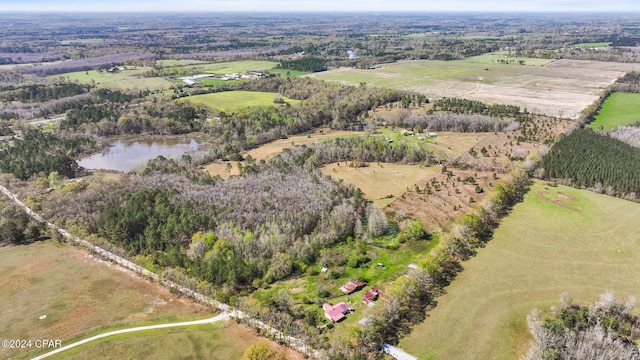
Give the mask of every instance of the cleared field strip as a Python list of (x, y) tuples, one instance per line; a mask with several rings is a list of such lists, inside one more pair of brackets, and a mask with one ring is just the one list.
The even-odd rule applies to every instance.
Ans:
[(606, 130), (610, 130), (618, 126), (629, 125), (640, 121), (640, 94), (630, 93), (612, 93), (603, 104), (594, 121), (589, 124), (591, 128), (596, 129), (601, 126)]
[(446, 290), (446, 294), (437, 300), (438, 304), (428, 315), (425, 322), (415, 327), (410, 335), (400, 341), (400, 347), (422, 359), (516, 359), (525, 354), (529, 346), (530, 337), (526, 325), (526, 316), (534, 308), (545, 310), (556, 304), (561, 293), (568, 292), (576, 301), (586, 303), (598, 298), (599, 294), (611, 290), (620, 298), (640, 295), (640, 237), (640, 224), (637, 220), (640, 204), (563, 186), (549, 187), (537, 181), (526, 195), (524, 202), (517, 205), (496, 231), (494, 238), (471, 259), (463, 264), (464, 269)]
[(258, 106), (280, 106), (274, 103), (274, 99), (278, 97), (283, 99), (287, 103), (296, 103), (300, 101), (291, 99), (279, 95), (275, 93), (250, 91), (227, 91), (215, 93), (204, 94), (181, 98), (179, 102), (190, 102), (196, 104), (203, 104), (215, 109), (230, 113), (249, 107)]
[(388, 205), (394, 201), (417, 183), (433, 176), (441, 171), (441, 167), (437, 166), (429, 167), (425, 167), (418, 165), (407, 165), (388, 163), (371, 163), (366, 167), (349, 167), (347, 162), (327, 164), (320, 169), (322, 173), (337, 179), (342, 179), (362, 190), (365, 198), (374, 202), (378, 207), (382, 208)]
[(151, 70), (151, 68), (140, 67), (135, 69), (128, 69), (117, 72), (98, 71), (94, 70), (74, 72), (51, 76), (50, 78), (58, 78), (62, 76), (81, 83), (94, 84), (98, 87), (125, 90), (134, 90), (136, 89), (143, 90), (147, 89), (152, 90), (170, 89), (174, 85), (169, 81), (159, 77), (144, 77), (144, 73)]
[(601, 91), (626, 72), (640, 69), (640, 64), (609, 63), (592, 61), (560, 60), (544, 66), (532, 66), (509, 64), (488, 63), (484, 60), (476, 62), (468, 61), (447, 61), (417, 60), (385, 64), (375, 69), (366, 70), (345, 68), (307, 75), (319, 79), (351, 85), (366, 83), (373, 86), (390, 88), (421, 93), (431, 98), (452, 97), (461, 97), (491, 103), (499, 103), (516, 105), (533, 112), (575, 119), (581, 110), (595, 100)]

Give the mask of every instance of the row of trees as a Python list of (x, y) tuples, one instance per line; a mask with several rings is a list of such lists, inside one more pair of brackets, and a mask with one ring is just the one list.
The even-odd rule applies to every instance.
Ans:
[(10, 88), (0, 89), (0, 101), (9, 102), (16, 101), (26, 103), (38, 103), (68, 97), (85, 93), (91, 89), (91, 85), (83, 85), (71, 82), (59, 82), (51, 85), (35, 84), (19, 87), (16, 89)]
[(326, 66), (327, 60), (322, 58), (312, 57), (306, 57), (301, 59), (289, 60), (283, 60), (278, 64), (277, 68), (281, 69), (302, 71), (307, 72), (317, 72), (326, 70), (328, 68)]
[(518, 122), (507, 121), (500, 118), (483, 115), (469, 115), (447, 113), (443, 114), (422, 115), (406, 117), (403, 121), (403, 126), (411, 128), (419, 127), (423, 131), (444, 131), (467, 132), (495, 132), (513, 130), (517, 129), (519, 125)]
[(541, 166), (545, 170), (547, 178), (568, 181), (579, 187), (600, 188), (611, 188), (607, 192), (612, 195), (623, 196), (633, 194), (640, 194), (640, 169), (636, 166), (640, 161), (640, 150), (620, 141), (607, 136), (598, 134), (589, 129), (578, 129), (558, 141), (542, 159)]
[[(447, 111), (460, 114), (480, 114), (495, 117), (514, 117), (522, 112), (519, 106), (499, 104), (488, 105), (476, 100), (472, 100), (456, 98), (442, 98), (433, 102), (433, 111)], [(523, 113), (527, 113), (526, 109)]]

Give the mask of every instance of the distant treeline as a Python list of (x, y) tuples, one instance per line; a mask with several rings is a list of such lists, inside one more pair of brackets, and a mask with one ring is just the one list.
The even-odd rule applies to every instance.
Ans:
[(114, 66), (123, 65), (128, 61), (135, 60), (142, 60), (155, 59), (157, 55), (150, 54), (122, 53), (124, 54), (115, 54), (83, 59), (71, 60), (57, 63), (32, 66), (25, 66), (17, 67), (13, 70), (20, 74), (32, 74), (40, 76), (47, 76), (79, 71), (83, 71), (99, 69), (107, 69)]
[(4, 101), (8, 102), (17, 101), (25, 103), (41, 103), (51, 100), (55, 100), (85, 93), (91, 89), (91, 85), (86, 85), (70, 82), (66, 83), (58, 83), (51, 85), (36, 84), (15, 88), (12, 87), (0, 89), (0, 101)]
[(281, 69), (302, 71), (307, 72), (317, 72), (326, 70), (327, 59), (325, 59), (314, 57), (310, 57), (306, 58), (291, 60), (284, 60), (280, 62), (277, 68)]

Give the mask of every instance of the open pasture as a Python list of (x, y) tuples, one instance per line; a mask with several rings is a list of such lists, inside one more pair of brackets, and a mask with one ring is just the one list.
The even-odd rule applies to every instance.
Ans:
[(432, 177), (440, 171), (441, 167), (425, 167), (418, 165), (408, 165), (388, 163), (371, 163), (366, 167), (350, 167), (347, 162), (327, 164), (321, 168), (321, 172), (326, 175), (329, 175), (335, 179), (342, 179), (351, 184), (361, 189), (365, 198), (374, 202), (378, 207), (382, 208), (387, 206), (411, 188), (417, 183)]
[(495, 51), (497, 52), (488, 53), (480, 55), (467, 58), (464, 61), (471, 63), (486, 64), (499, 64), (503, 61), (509, 62), (509, 65), (516, 66), (543, 66), (549, 64), (554, 60), (548, 59), (533, 58), (523, 57), (516, 57), (512, 56), (508, 51)]
[(446, 290), (446, 294), (437, 300), (438, 304), (428, 315), (425, 322), (415, 327), (409, 336), (401, 340), (399, 346), (420, 359), (517, 359), (528, 351), (530, 338), (526, 324), (526, 316), (535, 308), (548, 311), (551, 306), (557, 304), (560, 293), (566, 292), (578, 302), (589, 303), (606, 291), (611, 290), (620, 298), (640, 295), (640, 253), (639, 224), (636, 219), (640, 209), (639, 204), (582, 190), (562, 186), (552, 187), (536, 181), (522, 203), (518, 204), (495, 232), (494, 238), (471, 259), (463, 264), (464, 269)]
[(296, 103), (300, 100), (294, 100), (274, 93), (250, 91), (227, 91), (224, 92), (196, 95), (179, 99), (180, 102), (190, 102), (194, 104), (203, 104), (217, 110), (223, 111), (227, 113), (232, 113), (248, 107), (278, 105), (274, 103), (274, 99), (278, 97), (283, 99), (287, 103)]
[(180, 328), (172, 328), (119, 335), (96, 341), (67, 351), (51, 357), (52, 360), (61, 359), (87, 359), (91, 358), (110, 359), (149, 359), (166, 360), (190, 358), (219, 360), (240, 359), (248, 347), (257, 342), (261, 341), (267, 343), (272, 350), (287, 354), (287, 358), (298, 360), (303, 359), (302, 355), (295, 353), (292, 349), (285, 348), (265, 339), (260, 339), (253, 330), (230, 321), (217, 323)]
[(629, 125), (640, 121), (640, 94), (632, 93), (625, 93), (617, 92), (610, 95), (602, 105), (593, 122), (589, 124), (594, 130), (602, 126), (604, 130), (610, 130), (618, 126)]
[(252, 71), (263, 71), (270, 70), (278, 64), (278, 62), (253, 60), (246, 60), (240, 61), (218, 63), (213, 63), (202, 65), (186, 66), (186, 68), (195, 73), (211, 73), (219, 75), (238, 73), (242, 73)]
[[(46, 241), (29, 245), (0, 248), (0, 271), (3, 275), (0, 281), (0, 308), (2, 312), (0, 327), (5, 338), (18, 339), (61, 339), (64, 345), (88, 333), (95, 334), (106, 328), (139, 326), (156, 323), (184, 321), (213, 316), (208, 309), (171, 293), (159, 285), (150, 283), (118, 269), (103, 261), (97, 260), (84, 251), (65, 244)], [(0, 349), (0, 359), (33, 354), (21, 349)]]
[(475, 63), (467, 60), (453, 61), (415, 60), (385, 64), (375, 69), (368, 70), (345, 68), (307, 75), (316, 78), (355, 86), (364, 83), (374, 86), (415, 92), (423, 94), (430, 98), (455, 97), (471, 99), (493, 104), (509, 104), (519, 106), (532, 112), (567, 118), (576, 118), (580, 111), (596, 99), (602, 90), (628, 71), (640, 69), (640, 64), (609, 63), (593, 61), (559, 60), (544, 66), (530, 66), (498, 64), (479, 62)]
[(94, 83), (98, 87), (124, 90), (133, 89), (145, 90), (146, 89), (152, 90), (169, 89), (174, 85), (163, 78), (157, 77), (153, 77), (147, 78), (142, 75), (152, 69), (145, 67), (138, 67), (136, 68), (127, 68), (124, 70), (116, 72), (98, 71), (94, 70), (74, 72), (51, 76), (54, 78), (64, 77), (77, 82), (90, 84)]

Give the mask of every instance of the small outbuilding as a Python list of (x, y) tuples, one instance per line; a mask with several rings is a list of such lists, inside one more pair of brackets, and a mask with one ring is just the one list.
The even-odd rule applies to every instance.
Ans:
[(363, 288), (366, 284), (366, 283), (354, 280), (347, 282), (344, 286), (340, 287), (340, 291), (347, 295), (359, 290)]

